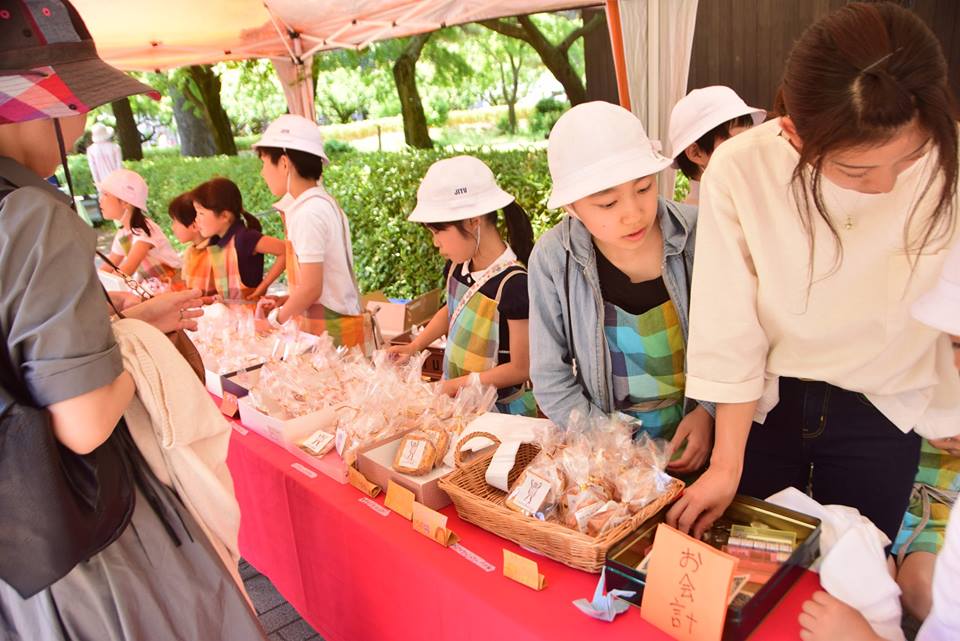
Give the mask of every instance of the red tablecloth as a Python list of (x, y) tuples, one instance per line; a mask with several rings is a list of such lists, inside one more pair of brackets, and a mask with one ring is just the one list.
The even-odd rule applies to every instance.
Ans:
[[(311, 478), (291, 466), (298, 461), (289, 453), (253, 432), (234, 432), (228, 459), (242, 513), (240, 548), (242, 555), (273, 582), (280, 592), (327, 641), (442, 640), (477, 641), (540, 639), (582, 641), (595, 638), (666, 640), (670, 638), (644, 621), (635, 607), (611, 623), (596, 621), (580, 613), (570, 602), (580, 597), (591, 597), (599, 576), (574, 570), (528, 551), (459, 519), (452, 505), (443, 511), (464, 547), (497, 567), (488, 573), (450, 549), (444, 548), (412, 530), (410, 522), (395, 514), (382, 516), (360, 500), (364, 497), (352, 486), (339, 484), (321, 474)], [(797, 620), (802, 602), (819, 586), (816, 574), (806, 574), (753, 634), (751, 640), (796, 640), (799, 636)], [(502, 548), (536, 558), (549, 586), (537, 593), (502, 576)]]

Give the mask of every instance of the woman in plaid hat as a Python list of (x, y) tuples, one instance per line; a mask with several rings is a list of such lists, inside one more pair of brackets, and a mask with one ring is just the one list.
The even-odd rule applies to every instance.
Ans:
[[(229, 570), (180, 498), (156, 478), (131, 438), (122, 417), (136, 390), (132, 376), (124, 371), (93, 262), (96, 234), (69, 208), (68, 199), (43, 180), (65, 161), (65, 152), (83, 132), (86, 112), (100, 105), (150, 89), (100, 61), (88, 30), (72, 6), (62, 1), (1, 0), (0, 13), (0, 332), (5, 350), (0, 357), (0, 473), (0, 636), (35, 641), (155, 639), (266, 640), (261, 627)], [(198, 314), (197, 290), (161, 296), (143, 305), (163, 332), (188, 327)], [(50, 479), (59, 460), (85, 472), (68, 476), (75, 484), (34, 483), (35, 478)], [(11, 488), (32, 492), (36, 502), (24, 507)], [(42, 443), (37, 434), (50, 435), (51, 447), (27, 447)], [(89, 498), (97, 510), (83, 509), (77, 495)]]

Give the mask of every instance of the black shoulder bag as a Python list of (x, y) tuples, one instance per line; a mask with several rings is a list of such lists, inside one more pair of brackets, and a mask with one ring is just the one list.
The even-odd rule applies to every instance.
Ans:
[(36, 407), (7, 349), (6, 336), (0, 336), (3, 344), (0, 348), (0, 579), (12, 586), (24, 599), (32, 596), (64, 577), (79, 563), (89, 559), (115, 541), (128, 525), (133, 511), (135, 492), (131, 471), (115, 434), (90, 454), (80, 455), (60, 444), (55, 437), (50, 415), (45, 409)]

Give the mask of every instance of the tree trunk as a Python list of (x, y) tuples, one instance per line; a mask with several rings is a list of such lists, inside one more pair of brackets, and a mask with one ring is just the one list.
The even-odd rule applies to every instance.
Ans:
[(212, 134), (217, 153), (228, 155), (237, 155), (237, 150), (229, 118), (222, 105), (220, 95), (221, 85), (219, 77), (214, 73), (210, 65), (191, 65), (188, 69), (188, 76), (192, 81), (187, 91), (196, 91), (199, 95), (192, 96), (192, 100), (199, 103)]
[(537, 52), (544, 64), (562, 85), (569, 101), (572, 106), (586, 102), (586, 92), (583, 83), (568, 58), (567, 50), (551, 44), (544, 34), (538, 29), (528, 16), (522, 16), (518, 18), (523, 30), (528, 34), (530, 44)]
[(181, 155), (187, 157), (203, 157), (216, 155), (217, 150), (212, 134), (204, 118), (199, 114), (197, 109), (183, 94), (176, 86), (170, 86), (170, 93), (173, 104), (173, 110), (180, 142)]
[(111, 107), (116, 120), (117, 141), (120, 146), (123, 160), (143, 160), (143, 154), (140, 134), (135, 121), (130, 103), (128, 98), (124, 98), (111, 103)]
[(416, 63), (426, 42), (431, 34), (427, 33), (413, 36), (394, 64), (393, 73), (400, 101), (406, 143), (412, 147), (428, 149), (434, 147), (430, 137), (425, 113), (416, 82)]
[(504, 20), (489, 20), (481, 22), (482, 25), (504, 35), (525, 41), (533, 47), (545, 65), (562, 85), (571, 106), (587, 101), (585, 86), (568, 58), (569, 50), (573, 43), (585, 34), (599, 27), (603, 22), (602, 15), (593, 17), (582, 26), (574, 30), (560, 43), (556, 45), (552, 44), (533, 22), (529, 16), (518, 16), (515, 23)]

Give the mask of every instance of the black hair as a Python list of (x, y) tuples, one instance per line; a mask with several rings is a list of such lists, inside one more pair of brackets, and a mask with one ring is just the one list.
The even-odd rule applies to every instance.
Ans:
[(301, 177), (313, 180), (319, 180), (323, 172), (323, 159), (319, 156), (300, 150), (279, 148), (275, 147), (257, 147), (257, 154), (261, 159), (265, 156), (269, 157), (272, 163), (276, 166), (282, 156), (286, 155), (298, 173)]
[[(720, 124), (704, 134), (695, 142), (705, 154), (712, 154), (718, 144), (732, 137), (730, 131), (733, 127), (749, 127), (753, 125), (752, 115), (743, 115)], [(702, 170), (698, 165), (688, 158), (684, 148), (675, 159), (682, 172), (691, 180), (699, 180)]]
[(172, 220), (176, 221), (187, 227), (194, 223), (196, 216), (196, 211), (193, 202), (193, 198), (190, 192), (184, 192), (173, 199), (168, 206), (168, 214)]
[(148, 236), (150, 235), (150, 230), (147, 223), (147, 218), (140, 208), (132, 205), (131, 204), (132, 212), (130, 219), (130, 227), (132, 232), (136, 233), (137, 231), (141, 231)]
[[(504, 218), (508, 243), (521, 262), (526, 266), (534, 244), (534, 236), (529, 214), (515, 201), (510, 203), (503, 208)], [(425, 223), (424, 226), (433, 231), (442, 231), (452, 226), (456, 228), (463, 236), (467, 237), (471, 236), (465, 227), (463, 219), (458, 221), (434, 223)], [(497, 224), (498, 211), (494, 211), (482, 216), (492, 225), (496, 228)]]
[(193, 202), (199, 203), (203, 207), (212, 211), (218, 216), (228, 213), (232, 216), (234, 221), (238, 221), (245, 226), (256, 231), (262, 231), (262, 226), (259, 220), (244, 209), (242, 195), (238, 186), (232, 181), (223, 177), (216, 177), (196, 187), (189, 193)]

